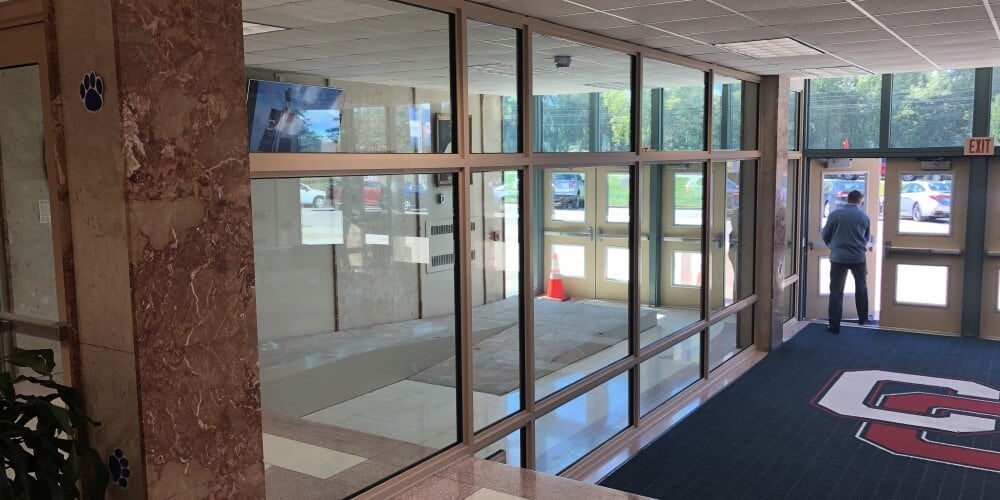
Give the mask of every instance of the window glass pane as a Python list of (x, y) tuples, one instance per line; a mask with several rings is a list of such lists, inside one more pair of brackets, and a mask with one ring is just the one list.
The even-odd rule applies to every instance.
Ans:
[(1000, 67), (998, 67), (993, 69), (992, 78), (992, 89), (990, 113), (991, 120), (990, 135), (994, 137), (1000, 137)]
[(962, 70), (950, 70), (897, 74), (893, 75), (891, 106), (892, 112), (890, 127), (890, 147), (905, 148), (962, 146), (965, 138), (971, 135), (975, 69)]
[(695, 335), (673, 346), (641, 364), (640, 372), (640, 411), (643, 416), (661, 405), (684, 389), (700, 379), (701, 335)]
[(782, 173), (779, 180), (781, 188), (778, 194), (778, 204), (783, 213), (785, 221), (785, 242), (783, 264), (783, 277), (793, 276), (797, 271), (795, 267), (795, 236), (797, 228), (796, 193), (798, 166), (798, 160), (788, 160), (788, 171)]
[(632, 150), (631, 139), (631, 55), (548, 36), (535, 34), (532, 39), (533, 55), (533, 91), (535, 110), (533, 119), (535, 124), (534, 152), (600, 152)]
[(590, 176), (588, 170), (552, 170), (547, 173), (548, 185), (551, 189), (552, 220), (572, 222), (585, 222), (588, 208), (586, 204), (588, 181)]
[(704, 163), (646, 165), (642, 167), (642, 232), (651, 236), (648, 240), (642, 242), (640, 280), (640, 299), (643, 306), (640, 321), (640, 346), (644, 347), (674, 334), (702, 318), (702, 256), (703, 225), (702, 208), (704, 169)]
[(678, 286), (701, 287), (702, 258), (700, 252), (682, 251), (673, 251), (672, 281), (673, 285)]
[(251, 151), (273, 152), (453, 153), (450, 42), (451, 15), (387, 0), (316, 0), (308, 8), (326, 13), (309, 18), (296, 14), (293, 4), (244, 9), (242, 20), (272, 28), (276, 23), (289, 28), (259, 29), (244, 36), (246, 74), (250, 80), (249, 113), (249, 142)]
[(705, 75), (701, 71), (646, 58), (643, 65), (643, 148), (656, 151), (683, 150), (703, 150), (705, 133)]
[[(830, 293), (830, 287), (831, 279), (830, 275), (831, 269), (831, 265), (829, 257), (819, 257), (819, 293), (820, 297), (829, 297)], [(844, 295), (854, 295), (856, 290), (853, 276), (849, 273), (845, 282)]]
[(949, 267), (943, 266), (896, 264), (896, 279), (895, 302), (901, 304), (922, 305), (948, 307)]
[(471, 240), (472, 250), (472, 334), (476, 344), (473, 353), (473, 402), (475, 430), (479, 430), (521, 409), (520, 378), (520, 302), (519, 298), (520, 254), (520, 188), (519, 171), (496, 171), (472, 174), (471, 198), (472, 234)]
[(786, 322), (795, 318), (796, 317), (795, 304), (795, 298), (797, 291), (796, 284), (788, 285), (784, 290), (785, 306), (783, 320)]
[[(867, 195), (868, 174), (864, 172), (840, 173), (831, 173), (823, 172), (822, 195), (817, 202), (821, 217), (821, 227), (825, 225), (830, 213), (846, 206), (849, 193), (855, 190)], [(870, 201), (863, 200), (863, 204)]]
[[(4, 110), (0, 123), (0, 186), (3, 194), (0, 198), (0, 226), (3, 232), (4, 252), (0, 253), (0, 270), (4, 274), (0, 288), (0, 307), (3, 311), (40, 320), (59, 321), (59, 302), (56, 283), (55, 251), (52, 230), (49, 187), (45, 157), (42, 96), (38, 65), (0, 69), (0, 109)], [(22, 349), (51, 349), (55, 354), (57, 376), (61, 381), (62, 365), (60, 342), (14, 333), (14, 347)], [(37, 375), (29, 369), (15, 369), (20, 374)]]
[(753, 290), (755, 193), (756, 162), (751, 161), (714, 162), (712, 179), (713, 189), (712, 203), (711, 252), (712, 281), (710, 285), (710, 310), (718, 310), (752, 294)]
[[(365, 461), (353, 447), (335, 444), (368, 441), (394, 451), (381, 458), (372, 457), (381, 472), (375, 481), (457, 442), (457, 395), (455, 291), (455, 230), (457, 226), (453, 174), (392, 175), (266, 179), (252, 180), (253, 233), (263, 421), (269, 477), (294, 466), (287, 461), (303, 443), (323, 447), (349, 457), (332, 463), (352, 465)], [(322, 471), (330, 476), (341, 471), (331, 464)], [(301, 436), (330, 436), (314, 442)]]
[(613, 223), (629, 223), (629, 216), (630, 174), (627, 172), (606, 173), (607, 197), (607, 201), (606, 222)]
[(522, 430), (519, 429), (494, 443), (485, 447), (473, 455), (479, 459), (489, 460), (519, 468), (523, 466), (521, 451), (521, 436)]
[(789, 92), (789, 106), (788, 129), (788, 150), (793, 151), (798, 150), (798, 128), (799, 106), (799, 92)]
[(576, 398), (557, 409), (536, 420), (536, 470), (550, 474), (558, 474), (626, 428), (629, 424), (628, 407), (629, 380), (628, 373), (623, 373), (604, 384)]
[(716, 76), (713, 88), (713, 148), (719, 150), (735, 150), (741, 148), (742, 94), (742, 81), (722, 76)]
[(471, 124), (471, 153), (518, 153), (518, 71), (517, 67), (518, 30), (469, 19), (467, 24), (469, 108)]
[(709, 329), (709, 362), (710, 370), (713, 370), (742, 350), (753, 343), (753, 307), (743, 310), (736, 314), (728, 317), (722, 321), (713, 325)]
[(815, 149), (871, 149), (879, 147), (879, 124), (882, 78), (876, 75), (858, 77), (811, 79), (809, 89), (808, 130), (809, 138), (808, 147)]
[(946, 235), (951, 233), (951, 215), (953, 174), (949, 172), (930, 174), (923, 172), (902, 173), (898, 182), (900, 191), (899, 204), (899, 234), (931, 234)]
[(628, 287), (630, 272), (629, 205), (615, 207), (613, 200), (628, 199), (629, 173), (622, 167), (602, 166), (567, 169), (535, 170), (535, 185), (542, 186), (547, 194), (545, 203), (536, 205), (534, 217), (541, 236), (532, 239), (539, 260), (534, 269), (533, 286), (535, 293), (534, 333), (536, 397), (541, 399), (628, 355)]

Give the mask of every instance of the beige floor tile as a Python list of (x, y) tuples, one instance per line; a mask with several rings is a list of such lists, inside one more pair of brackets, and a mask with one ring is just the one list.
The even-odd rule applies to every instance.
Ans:
[(318, 478), (325, 479), (350, 468), (366, 460), (365, 458), (283, 438), (264, 433), (263, 438), (263, 443), (265, 462), (286, 469), (305, 474)]

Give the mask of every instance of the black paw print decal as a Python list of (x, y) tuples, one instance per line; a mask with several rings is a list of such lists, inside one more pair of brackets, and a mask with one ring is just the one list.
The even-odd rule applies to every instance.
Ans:
[(94, 72), (91, 72), (84, 75), (82, 83), (80, 85), (80, 96), (87, 110), (91, 112), (98, 112), (103, 106), (103, 102), (104, 86), (103, 79)]
[(122, 449), (116, 448), (113, 453), (108, 458), (108, 468), (110, 475), (111, 482), (116, 484), (122, 488), (127, 488), (131, 472), (129, 466), (129, 460), (126, 458)]

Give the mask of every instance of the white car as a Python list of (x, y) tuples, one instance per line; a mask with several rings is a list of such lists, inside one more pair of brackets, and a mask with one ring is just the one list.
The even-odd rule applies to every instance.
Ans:
[(326, 208), (326, 194), (324, 191), (312, 188), (304, 184), (300, 183), (300, 203), (305, 206), (311, 206), (317, 208)]
[(908, 216), (915, 221), (922, 221), (940, 218), (950, 218), (951, 200), (951, 180), (935, 181), (918, 180), (902, 183), (900, 197), (900, 216)]

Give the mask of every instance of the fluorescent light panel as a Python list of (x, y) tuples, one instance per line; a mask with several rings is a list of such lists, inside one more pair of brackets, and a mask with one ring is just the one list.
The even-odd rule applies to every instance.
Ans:
[(786, 37), (782, 38), (715, 44), (716, 47), (759, 59), (823, 54), (822, 52), (816, 49), (791, 38)]
[(243, 36), (286, 30), (287, 28), (280, 27), (248, 22), (242, 22), (243, 28)]

